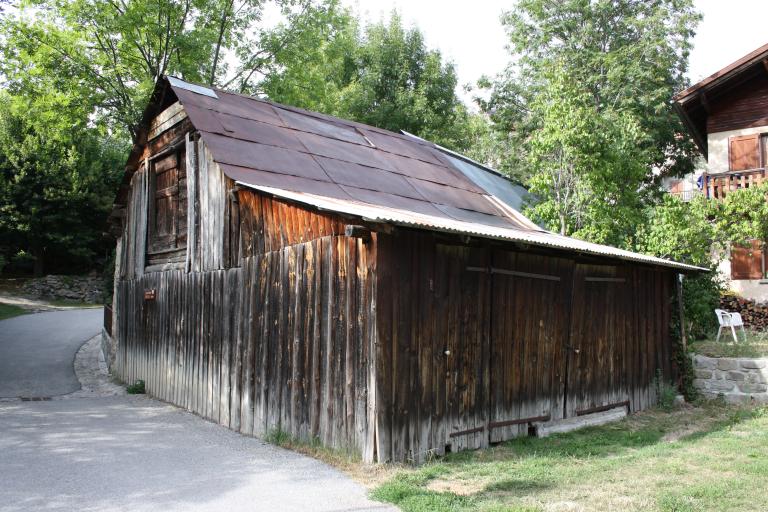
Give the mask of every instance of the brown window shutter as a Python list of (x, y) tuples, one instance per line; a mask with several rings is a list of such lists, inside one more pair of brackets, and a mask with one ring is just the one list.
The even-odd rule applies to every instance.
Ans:
[(731, 280), (738, 280), (759, 279), (763, 278), (762, 271), (762, 243), (757, 240), (752, 240), (749, 247), (738, 246), (734, 245), (731, 249)]
[(729, 137), (729, 169), (732, 171), (740, 171), (752, 169), (756, 169), (760, 167), (760, 154), (759, 133), (752, 135)]

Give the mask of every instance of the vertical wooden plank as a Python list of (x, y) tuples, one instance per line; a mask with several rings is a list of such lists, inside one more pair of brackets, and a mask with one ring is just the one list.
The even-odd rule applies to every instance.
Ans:
[(272, 276), (271, 271), (272, 269), (267, 258), (260, 256), (254, 262), (259, 266), (258, 277), (258, 291), (259, 303), (253, 306), (257, 309), (253, 313), (255, 322), (254, 327), (258, 336), (254, 349), (253, 367), (254, 383), (254, 391), (253, 434), (259, 436), (264, 436), (267, 432), (267, 416), (268, 394), (271, 389), (267, 380), (268, 350), (270, 339), (272, 300), (270, 289)]
[(185, 153), (186, 161), (187, 212), (187, 248), (185, 260), (185, 270), (188, 272), (196, 270), (196, 249), (197, 244), (196, 235), (197, 188), (197, 178), (198, 174), (197, 163), (197, 146), (192, 132), (186, 134), (186, 149)]
[(344, 347), (344, 358), (342, 363), (344, 382), (344, 401), (343, 434), (344, 446), (348, 448), (355, 446), (355, 437), (354, 428), (355, 424), (356, 380), (356, 374), (357, 362), (355, 358), (357, 341), (356, 342), (355, 330), (357, 315), (356, 307), (357, 303), (355, 296), (356, 288), (355, 284), (356, 262), (356, 239), (349, 237), (339, 238), (344, 248), (344, 255), (340, 257), (340, 265), (343, 270), (344, 275), (339, 277), (345, 280), (345, 292), (342, 297), (343, 303), (343, 316), (342, 321), (344, 325), (343, 341)]
[(394, 367), (393, 362), (393, 325), (395, 320), (392, 306), (393, 300), (393, 286), (392, 235), (379, 233), (377, 237), (376, 269), (377, 273), (376, 280), (375, 300), (376, 308), (375, 313), (376, 339), (374, 347), (375, 352), (376, 408), (376, 451), (378, 462), (387, 462), (393, 460), (392, 442), (393, 388)]
[(363, 462), (368, 463), (376, 462), (376, 429), (378, 402), (378, 395), (376, 373), (378, 365), (377, 359), (378, 354), (377, 349), (377, 271), (378, 235), (374, 233), (366, 252), (365, 285), (364, 303), (366, 310), (366, 337), (363, 341), (367, 348), (367, 362), (366, 366), (367, 380), (367, 404), (363, 451)]
[(260, 267), (254, 259), (247, 267), (247, 284), (243, 295), (245, 315), (243, 319), (242, 354), (241, 358), (242, 374), (240, 416), (240, 431), (247, 435), (253, 435), (253, 414), (254, 408), (253, 401), (255, 376), (254, 375), (254, 351), (257, 340), (255, 320), (255, 313), (258, 307), (257, 298)]
[(238, 276), (236, 289), (232, 299), (236, 301), (232, 308), (233, 314), (230, 336), (229, 357), (229, 386), (230, 390), (229, 409), (229, 427), (236, 431), (240, 430), (241, 409), (240, 358), (241, 348), (243, 341), (243, 323), (249, 312), (245, 309), (244, 298), (250, 284), (249, 277), (249, 266), (252, 265), (252, 260), (245, 260)]
[(324, 342), (322, 317), (323, 317), (322, 303), (323, 291), (323, 262), (322, 246), (319, 240), (315, 240), (311, 243), (313, 247), (312, 270), (308, 276), (312, 281), (312, 296), (311, 301), (313, 310), (311, 338), (312, 342), (311, 359), (311, 380), (310, 417), (311, 421), (310, 430), (312, 440), (321, 439), (322, 393), (322, 347)]

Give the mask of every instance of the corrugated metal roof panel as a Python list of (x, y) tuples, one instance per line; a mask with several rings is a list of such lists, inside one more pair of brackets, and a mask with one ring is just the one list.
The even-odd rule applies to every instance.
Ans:
[(494, 195), (516, 210), (520, 210), (525, 206), (525, 202), (530, 195), (524, 187), (515, 184), (503, 177), (474, 164), (446, 153), (444, 157), (453, 165), (467, 176), (471, 180), (490, 194)]
[(544, 231), (506, 227), (500, 227), (462, 221), (447, 221), (441, 218), (405, 210), (401, 210), (337, 199), (311, 194), (292, 192), (277, 188), (251, 185), (239, 181), (238, 184), (293, 201), (315, 207), (319, 209), (354, 215), (368, 221), (390, 223), (398, 225), (503, 240), (517, 241), (539, 246), (573, 251), (689, 271), (707, 271), (707, 269), (607, 246), (592, 243)]
[[(201, 87), (174, 79), (170, 82), (174, 92), (210, 151), (211, 156), (227, 176), (244, 185), (316, 207), (395, 224), (527, 243), (613, 257), (690, 270), (694, 267), (559, 236), (541, 229), (517, 211), (518, 201), (505, 187), (508, 183), (502, 178), (477, 175), (476, 169), (464, 169), (466, 162), (442, 152), (440, 147), (427, 141), (352, 122), (223, 91), (210, 95)], [(493, 182), (492, 177), (504, 182)]]

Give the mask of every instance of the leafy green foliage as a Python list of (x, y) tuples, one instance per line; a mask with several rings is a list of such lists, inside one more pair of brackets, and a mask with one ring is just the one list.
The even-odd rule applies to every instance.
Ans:
[(145, 394), (146, 390), (145, 389), (145, 380), (137, 380), (132, 384), (127, 386), (125, 391), (129, 394)]
[(675, 400), (678, 394), (677, 389), (675, 386), (665, 381), (661, 372), (662, 371), (657, 371), (657, 377), (656, 375), (655, 385), (657, 397), (657, 405), (661, 410), (669, 412), (674, 409), (675, 404)]
[(276, 54), (315, 46), (325, 27), (334, 23), (332, 15), (337, 4), (332, 0), (272, 0), (286, 22), (276, 29), (261, 24), (266, 2), (259, 0), (130, 0), (114, 2), (110, 0), (23, 0), (17, 9), (0, 20), (0, 76), (3, 80), (0, 119), (0, 255), (21, 271), (33, 261), (36, 273), (42, 273), (46, 262), (54, 262), (66, 272), (88, 270), (101, 264), (108, 243), (102, 236), (130, 139), (136, 138), (140, 116), (153, 88), (163, 74), (174, 74), (191, 81), (214, 84), (254, 93), (263, 75), (276, 67)]
[[(486, 80), (483, 85), (492, 87), (492, 97), (482, 105), (490, 112), (498, 129), (515, 135), (519, 148), (525, 149), (525, 139), (542, 125), (542, 119), (531, 105), (536, 97), (550, 86), (547, 75), (555, 64), (565, 66), (565, 72), (599, 112), (614, 112), (630, 118), (638, 126), (634, 141), (645, 157), (641, 163), (648, 171), (652, 167), (659, 171), (658, 175), (683, 175), (692, 170), (695, 150), (691, 142), (676, 136), (685, 130), (668, 100), (686, 85), (685, 75), (693, 32), (700, 18), (691, 0), (658, 0), (651, 2), (643, 0), (566, 0), (559, 2), (544, 0), (519, 0), (514, 8), (504, 14), (502, 20), (510, 39), (510, 49), (513, 59), (506, 71), (494, 81)], [(525, 169), (513, 168), (509, 171), (526, 174)]]
[[(326, 26), (327, 32), (305, 53), (283, 51), (277, 56), (282, 68), (264, 79), (262, 90), (273, 100), (354, 120), (396, 132), (404, 130), (453, 149), (464, 150), (476, 145), (479, 140), (487, 140), (488, 130), (484, 117), (471, 115), (456, 94), (457, 78), (453, 63), (444, 62), (439, 51), (427, 48), (422, 32), (416, 28), (406, 29), (396, 11), (387, 23), (381, 22), (361, 28), (349, 12), (335, 11), (332, 19)], [(474, 156), (484, 157), (489, 155), (479, 150)]]
[(762, 183), (761, 185), (737, 190), (730, 193), (721, 201), (711, 202), (710, 216), (715, 220), (715, 228), (721, 239), (734, 244), (743, 244), (752, 239), (763, 240), (768, 240), (768, 183)]
[(719, 239), (716, 226), (710, 219), (713, 203), (702, 196), (697, 196), (689, 202), (685, 202), (670, 194), (665, 194), (659, 204), (647, 211), (648, 222), (639, 227), (637, 235), (637, 249), (656, 256), (706, 267), (712, 264), (712, 247)]
[[(718, 227), (717, 216), (713, 216), (713, 209), (720, 208), (717, 203), (700, 196), (689, 202), (684, 202), (672, 195), (665, 195), (660, 204), (647, 210), (647, 222), (638, 229), (635, 249), (648, 254), (709, 268), (711, 272), (685, 277), (683, 283), (683, 296), (686, 334), (692, 339), (700, 339), (708, 336), (718, 324), (712, 310), (718, 307), (720, 296), (723, 290), (723, 284), (716, 268), (716, 256), (728, 237)], [(679, 334), (679, 322), (676, 327)]]
[(105, 252), (106, 244), (102, 234), (120, 174), (125, 146), (116, 142), (105, 129), (89, 126), (89, 105), (70, 94), (50, 91), (44, 85), (23, 95), (0, 94), (0, 252), (9, 260), (19, 262), (19, 255), (30, 255), (34, 261), (36, 274), (43, 273), (45, 262), (52, 263), (56, 270), (84, 271), (99, 263)]
[(589, 95), (574, 80), (562, 63), (558, 63), (544, 74), (548, 84), (530, 104), (531, 112), (541, 121), (541, 128), (532, 133), (527, 143), (529, 164), (532, 175), (529, 181), (531, 192), (537, 195), (539, 202), (529, 211), (534, 218), (564, 235), (571, 235), (597, 242), (618, 245), (627, 245), (626, 237), (639, 222), (641, 210), (639, 193), (646, 171), (642, 164), (643, 155), (635, 144), (637, 129), (631, 118), (614, 112), (596, 110)]
[(501, 18), (510, 39), (511, 64), (498, 78), (481, 80), (480, 86), (490, 89), (490, 98), (478, 102), (490, 116), (499, 140), (507, 143), (496, 147), (505, 151), (502, 170), (526, 182), (540, 201), (528, 213), (551, 229), (587, 240), (630, 248), (634, 247), (636, 226), (642, 225), (646, 208), (657, 200), (657, 182), (662, 176), (688, 174), (693, 168), (696, 150), (690, 141), (678, 136), (685, 131), (669, 100), (687, 85), (685, 75), (693, 31), (699, 19), (691, 0), (609, 0), (552, 2), (547, 0), (520, 0)]
[(135, 138), (142, 111), (153, 88), (163, 74), (173, 74), (192, 82), (218, 85), (244, 92), (253, 92), (262, 76), (275, 66), (275, 55), (298, 44), (311, 42), (303, 33), (316, 33), (316, 23), (326, 23), (325, 16), (336, 4), (311, 0), (275, 0), (271, 2), (287, 20), (279, 32), (261, 23), (266, 2), (262, 0), (112, 0), (28, 0), (22, 3), (19, 14), (7, 18), (1, 26), (6, 36), (1, 49), (4, 56), (0, 69), (13, 88), (37, 75), (58, 75), (70, 86), (76, 86), (94, 105), (93, 115), (105, 116), (119, 129), (125, 129)]

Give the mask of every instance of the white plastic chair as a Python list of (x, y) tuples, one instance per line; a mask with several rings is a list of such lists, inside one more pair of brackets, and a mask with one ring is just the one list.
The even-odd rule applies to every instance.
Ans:
[(741, 328), (745, 342), (747, 336), (741, 315), (736, 312), (730, 312), (720, 309), (714, 309), (719, 322), (719, 328), (716, 341), (719, 341), (723, 329), (730, 328), (735, 343), (739, 341), (736, 332), (736, 328)]

